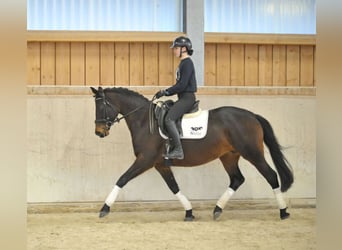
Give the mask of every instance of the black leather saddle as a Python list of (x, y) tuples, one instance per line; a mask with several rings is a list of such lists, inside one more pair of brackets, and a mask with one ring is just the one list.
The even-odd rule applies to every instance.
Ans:
[[(157, 120), (158, 125), (163, 134), (168, 135), (167, 130), (166, 131), (164, 120), (165, 122), (165, 117), (169, 110), (174, 104), (174, 101), (172, 100), (168, 100), (164, 101), (158, 101), (156, 104), (154, 112), (155, 117)], [(196, 100), (191, 109), (187, 114), (194, 113), (198, 111), (199, 109), (199, 100)], [(180, 135), (182, 135), (182, 131), (181, 124), (182, 116), (180, 119), (176, 121), (177, 128), (179, 132)]]

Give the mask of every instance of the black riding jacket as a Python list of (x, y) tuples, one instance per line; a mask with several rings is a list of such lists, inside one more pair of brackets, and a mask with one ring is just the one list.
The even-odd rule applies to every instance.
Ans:
[(182, 93), (189, 92), (193, 93), (197, 91), (197, 83), (195, 75), (195, 70), (193, 62), (189, 56), (181, 61), (177, 69), (176, 74), (176, 83), (172, 86), (167, 89), (166, 90), (166, 95), (169, 96), (176, 94), (178, 95), (178, 98), (180, 98)]

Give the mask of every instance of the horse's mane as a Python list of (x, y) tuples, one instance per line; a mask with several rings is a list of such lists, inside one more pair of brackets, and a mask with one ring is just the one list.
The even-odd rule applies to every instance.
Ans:
[(122, 94), (128, 97), (136, 97), (145, 101), (149, 101), (148, 99), (139, 93), (135, 91), (126, 88), (120, 87), (115, 87), (111, 88), (107, 88), (103, 90), (106, 92), (110, 92), (115, 93)]

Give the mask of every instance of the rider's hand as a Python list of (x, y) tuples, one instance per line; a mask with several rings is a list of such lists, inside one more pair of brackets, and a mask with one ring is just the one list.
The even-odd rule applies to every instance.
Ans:
[(166, 95), (166, 91), (165, 90), (161, 90), (159, 91), (155, 94), (155, 96), (158, 100), (159, 98)]

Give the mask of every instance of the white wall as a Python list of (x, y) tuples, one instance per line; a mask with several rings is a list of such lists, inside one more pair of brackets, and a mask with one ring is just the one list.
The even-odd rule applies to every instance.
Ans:
[[(86, 201), (103, 201), (111, 190), (117, 180), (131, 164), (134, 159), (129, 132), (124, 121), (111, 128), (111, 134), (107, 137), (101, 139), (94, 134), (94, 114), (95, 110), (94, 101), (91, 96), (51, 96), (29, 95), (27, 99), (27, 134), (28, 138), (27, 171), (27, 202), (63, 202)], [(231, 105), (246, 108), (267, 118), (272, 125), (280, 143), (288, 149), (283, 152), (294, 168), (295, 181), (291, 189), (284, 196), (288, 198), (316, 198), (316, 100), (314, 96), (226, 96), (216, 95), (212, 96), (198, 95), (202, 109), (206, 109)], [(192, 168), (173, 168), (175, 176), (182, 191), (190, 199), (218, 199), (229, 183), (228, 177), (218, 159), (203, 166)], [(156, 170), (152, 169), (128, 183), (119, 194), (118, 201), (174, 200), (175, 198)], [(246, 180), (234, 197), (238, 199), (273, 198), (273, 194), (271, 188), (264, 179), (251, 164), (241, 158), (240, 165)], [(267, 151), (268, 162), (273, 166)]]

